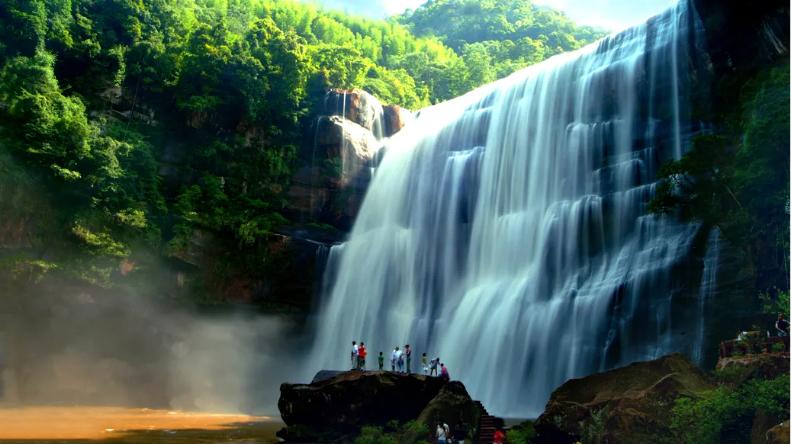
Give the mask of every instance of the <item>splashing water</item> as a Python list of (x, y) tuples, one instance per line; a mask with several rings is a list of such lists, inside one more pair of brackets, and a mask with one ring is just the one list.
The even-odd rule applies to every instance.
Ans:
[(699, 226), (679, 224), (671, 218), (647, 214), (646, 207), (655, 190), (656, 171), (661, 162), (682, 156), (700, 125), (691, 121), (689, 108), (699, 26), (693, 10), (685, 1), (649, 22), (572, 53), (561, 55), (456, 99), (421, 111), (417, 120), (387, 142), (388, 152), (372, 183), (347, 243), (332, 253), (328, 266), (332, 271), (323, 296), (312, 359), (305, 369), (346, 368), (351, 340), (364, 341), (374, 355), (409, 342), (418, 355), (440, 356), (455, 378), (462, 380), (472, 394), (500, 416), (533, 417), (541, 412), (552, 390), (565, 380), (637, 360), (653, 358), (670, 351), (693, 351), (695, 339), (683, 335), (695, 316), (676, 316), (678, 287), (670, 276), (688, 257)]

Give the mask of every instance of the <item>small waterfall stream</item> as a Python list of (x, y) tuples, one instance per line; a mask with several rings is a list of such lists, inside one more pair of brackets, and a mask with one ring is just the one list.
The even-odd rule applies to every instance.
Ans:
[(687, 315), (677, 316), (680, 286), (671, 278), (675, 270), (684, 266), (701, 227), (648, 213), (646, 208), (655, 191), (657, 168), (667, 159), (679, 159), (702, 126), (692, 118), (691, 99), (699, 48), (699, 22), (689, 4), (685, 1), (643, 25), (619, 33), (573, 53), (560, 55), (458, 98), (421, 111), (417, 120), (387, 142), (388, 151), (371, 185), (347, 243), (331, 252), (314, 347), (307, 368), (345, 368), (351, 340), (364, 341), (374, 354), (409, 342), (416, 352), (442, 357), (453, 377), (463, 381), (472, 395), (500, 416), (535, 417), (542, 411), (551, 391), (567, 379), (673, 351), (695, 352), (703, 338), (694, 338), (698, 320), (694, 304)]

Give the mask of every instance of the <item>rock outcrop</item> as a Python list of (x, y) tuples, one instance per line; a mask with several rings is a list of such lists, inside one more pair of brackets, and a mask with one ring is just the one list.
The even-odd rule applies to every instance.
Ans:
[(782, 423), (775, 426), (768, 430), (765, 435), (765, 439), (766, 444), (789, 444), (789, 435), (791, 434), (791, 430), (789, 426), (789, 421), (787, 420)]
[(469, 431), (476, 421), (477, 409), (462, 383), (455, 381), (448, 382), (439, 378), (420, 375), (408, 375), (389, 372), (368, 372), (350, 371), (337, 374), (330, 372), (322, 372), (323, 376), (308, 384), (282, 384), (278, 406), (283, 420), (288, 427), (277, 435), (291, 442), (309, 442), (331, 440), (354, 435), (365, 425), (382, 426), (392, 421), (404, 422), (416, 420), (432, 426), (438, 421), (446, 422), (457, 430), (461, 424)]
[(690, 395), (713, 388), (713, 384), (704, 373), (680, 354), (672, 354), (653, 361), (635, 363), (628, 366), (578, 379), (569, 380), (553, 392), (544, 412), (538, 419), (535, 426), (543, 442), (562, 443), (573, 443), (585, 436), (596, 435), (600, 442), (623, 443), (652, 442), (652, 437), (669, 435), (670, 412), (676, 399), (682, 395)]
[(383, 107), (377, 99), (365, 91), (333, 89), (326, 93), (319, 115), (308, 132), (312, 132), (312, 137), (307, 138), (300, 154), (300, 165), (293, 177), (287, 196), (288, 206), (287, 215), (291, 220), (318, 222), (330, 225), (344, 231), (350, 230), (372, 178), (372, 171), (381, 161), (384, 154), (382, 139), (393, 135), (414, 119), (411, 112), (398, 106), (392, 105)]
[(320, 119), (316, 137), (316, 149), (324, 160), (335, 161), (338, 171), (326, 178), (331, 184), (339, 188), (353, 187), (358, 188), (366, 187), (371, 178), (369, 166), (375, 154), (381, 147), (381, 143), (370, 131), (355, 123), (337, 116)]
[(778, 352), (776, 353), (763, 353), (726, 357), (720, 359), (717, 363), (716, 368), (721, 376), (728, 379), (724, 382), (737, 385), (751, 379), (772, 379), (789, 372), (789, 353), (785, 352)]
[(415, 118), (411, 111), (408, 110), (397, 105), (388, 105), (383, 108), (384, 126), (385, 134), (387, 137), (391, 136), (399, 131), (414, 120)]
[(379, 138), (385, 136), (383, 117), (384, 111), (382, 104), (376, 97), (365, 91), (357, 89), (348, 90), (338, 89), (332, 89), (325, 95), (324, 106), (324, 111), (326, 116), (339, 116), (349, 121), (353, 122), (370, 131)]

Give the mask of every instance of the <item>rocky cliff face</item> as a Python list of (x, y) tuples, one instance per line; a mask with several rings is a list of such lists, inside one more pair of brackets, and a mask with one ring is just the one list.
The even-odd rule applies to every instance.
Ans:
[(342, 90), (334, 89), (327, 92), (320, 115), (316, 117), (314, 125), (306, 130), (314, 136), (305, 138), (309, 141), (301, 148), (300, 165), (294, 176), (288, 194), (288, 212), (291, 219), (299, 221), (312, 221), (330, 225), (343, 231), (350, 230), (372, 177), (373, 170), (381, 159), (380, 152), (384, 139), (398, 132), (413, 119), (412, 112), (393, 105), (383, 106), (373, 95), (361, 90)]

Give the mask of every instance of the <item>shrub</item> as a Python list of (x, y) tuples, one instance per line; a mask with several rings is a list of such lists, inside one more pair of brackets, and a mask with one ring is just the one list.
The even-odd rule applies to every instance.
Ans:
[(756, 411), (761, 410), (777, 422), (789, 416), (789, 375), (783, 375), (771, 380), (754, 380), (736, 388), (724, 386), (702, 393), (698, 398), (682, 397), (677, 400), (672, 411), (671, 428), (676, 442), (702, 444), (713, 444), (721, 442), (723, 437), (728, 437), (729, 442), (749, 442), (752, 421)]
[(537, 435), (532, 422), (526, 422), (507, 431), (507, 442), (510, 444), (529, 444)]

